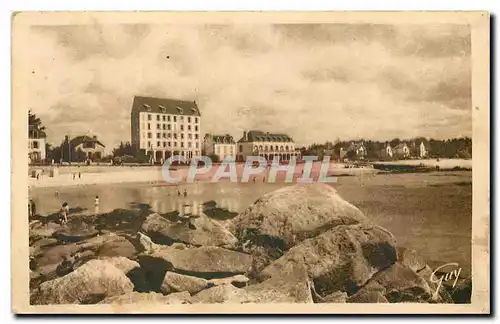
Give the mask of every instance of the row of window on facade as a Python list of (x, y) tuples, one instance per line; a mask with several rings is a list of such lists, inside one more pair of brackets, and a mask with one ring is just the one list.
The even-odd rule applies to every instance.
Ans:
[[(270, 145), (258, 145), (260, 146), (254, 145), (253, 147), (253, 151), (286, 151), (293, 150), (293, 147), (286, 145), (287, 146), (282, 146), (274, 145), (276, 146)], [(242, 152), (242, 147), (240, 144), (240, 152)]]
[[(176, 133), (173, 134), (169, 133), (156, 133), (156, 138), (172, 138), (172, 136), (174, 140), (177, 140), (178, 138), (178, 134)], [(142, 133), (142, 138), (153, 138), (153, 134), (150, 132), (148, 132), (147, 135), (144, 133)], [(187, 138), (188, 140), (192, 140), (193, 138), (193, 134), (187, 134)], [(199, 139), (199, 135), (198, 134), (194, 134), (194, 139), (197, 140)], [(185, 138), (183, 133), (180, 134), (180, 139), (182, 140)]]
[[(158, 121), (177, 122), (177, 116), (164, 115), (160, 116), (161, 115), (156, 115), (156, 120)], [(186, 118), (188, 119), (184, 119), (184, 116), (179, 116), (179, 121), (181, 122), (185, 122), (183, 121), (187, 120), (188, 123), (191, 123), (192, 121), (197, 124), (199, 121), (198, 117), (190, 118), (192, 117), (188, 117)], [(153, 119), (151, 114), (148, 114), (147, 116), (147, 120), (150, 121), (154, 120)], [(140, 118), (144, 120), (144, 116), (142, 113)]]
[[(172, 147), (177, 148), (178, 146), (177, 142), (168, 142), (162, 141), (164, 142), (158, 141), (156, 147), (158, 148), (165, 147), (163, 148), (170, 147), (168, 148)], [(187, 144), (187, 148), (192, 148), (193, 146), (191, 142), (188, 142)], [(150, 148), (152, 147), (150, 141), (147, 142), (147, 147)], [(180, 147), (183, 148), (185, 147), (184, 142), (180, 142)], [(195, 144), (195, 148), (199, 149), (199, 144), (197, 141)]]
[[(168, 131), (172, 130), (171, 124), (157, 124), (157, 125), (156, 129), (158, 130), (162, 129), (163, 130), (168, 130)], [(194, 126), (194, 131), (198, 133), (199, 129), (197, 125)], [(187, 130), (189, 131), (193, 130), (192, 129), (191, 125), (187, 125)], [(151, 130), (151, 125), (149, 122), (147, 125), (147, 129), (150, 130)], [(180, 131), (184, 131), (184, 125), (180, 125)], [(174, 130), (177, 130), (176, 126), (175, 128), (174, 126)], [(144, 123), (142, 127), (143, 129), (144, 127)]]

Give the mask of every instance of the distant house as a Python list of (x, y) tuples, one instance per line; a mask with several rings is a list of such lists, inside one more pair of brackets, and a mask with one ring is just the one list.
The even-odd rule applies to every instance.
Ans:
[(238, 149), (237, 156), (237, 160), (241, 161), (245, 161), (248, 156), (260, 156), (264, 158), (268, 161), (272, 161), (276, 155), (280, 161), (288, 161), (293, 157), (298, 159), (300, 156), (300, 152), (296, 150), (294, 140), (286, 134), (280, 133), (271, 133), (258, 130), (252, 130), (248, 131), (244, 131), (243, 136), (237, 143)]
[(62, 155), (64, 161), (79, 162), (84, 162), (88, 160), (92, 161), (101, 159), (104, 155), (104, 150), (105, 146), (97, 138), (97, 136), (88, 136), (84, 135), (82, 136), (78, 136), (71, 139), (67, 135), (61, 147)]
[(410, 156), (410, 149), (406, 143), (400, 143), (394, 148), (393, 152), (396, 157), (402, 159), (409, 158)]
[(228, 134), (222, 135), (213, 135), (207, 133), (204, 138), (203, 147), (205, 155), (209, 156), (216, 155), (220, 161), (221, 161), (227, 158), (234, 160), (236, 159), (236, 144), (232, 136)]
[(28, 153), (29, 163), (35, 162), (39, 162), (46, 159), (46, 132), (36, 129), (30, 125), (28, 133)]
[(389, 159), (393, 157), (394, 153), (392, 148), (390, 144), (391, 143), (386, 142), (384, 148), (381, 149), (380, 156), (383, 158)]

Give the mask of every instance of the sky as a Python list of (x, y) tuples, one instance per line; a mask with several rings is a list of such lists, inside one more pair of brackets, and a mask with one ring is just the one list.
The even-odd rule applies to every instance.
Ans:
[(387, 140), (420, 136), (444, 139), (452, 137), (472, 136), (470, 31), (467, 25), (382, 25), (352, 24), (226, 25), (97, 24), (89, 25), (33, 26), (30, 30), (30, 52), (25, 63), (29, 66), (26, 86), (30, 89), (29, 108), (39, 116), (47, 128), (48, 143), (59, 144), (67, 133), (72, 136), (87, 134), (97, 135), (109, 151), (121, 141), (130, 141), (130, 114), (134, 95), (196, 100), (202, 115), (202, 132), (230, 134), (237, 140), (241, 138), (243, 131), (251, 129), (288, 134), (300, 145), (329, 141), (357, 139)]

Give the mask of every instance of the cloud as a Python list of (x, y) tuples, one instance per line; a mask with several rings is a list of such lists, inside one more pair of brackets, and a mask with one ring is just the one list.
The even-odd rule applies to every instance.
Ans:
[(471, 134), (470, 97), (470, 34), (468, 26), (447, 25), (423, 26), (370, 25), (365, 24), (283, 25), (107, 25), (92, 24), (87, 26), (40, 26), (32, 28), (30, 43), (36, 51), (30, 52), (25, 63), (33, 73), (25, 78), (31, 94), (30, 106), (46, 123), (50, 143), (59, 143), (66, 134), (94, 132), (110, 149), (121, 141), (130, 141), (130, 111), (134, 95), (158, 96), (198, 101), (202, 114), (202, 132), (228, 133), (239, 139), (245, 129), (259, 129), (289, 134), (300, 144), (330, 140), (357, 138), (384, 139), (414, 136), (451, 137)]

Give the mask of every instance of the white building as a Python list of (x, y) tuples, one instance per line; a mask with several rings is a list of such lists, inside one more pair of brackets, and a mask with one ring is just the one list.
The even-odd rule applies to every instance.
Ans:
[(207, 133), (204, 138), (204, 142), (203, 144), (205, 155), (208, 156), (216, 155), (220, 161), (229, 158), (236, 161), (236, 144), (232, 136), (228, 134), (222, 135), (213, 135)]
[(46, 136), (45, 132), (39, 130), (33, 129), (29, 129), (28, 135), (28, 153), (29, 163), (36, 162), (40, 162), (46, 159)]
[(182, 155), (188, 160), (195, 156), (201, 156), (201, 114), (195, 101), (185, 101), (157, 98), (135, 96), (131, 113), (131, 134), (132, 144), (148, 153), (152, 151), (152, 157), (155, 162), (162, 162), (169, 157), (173, 155)]
[(237, 160), (241, 161), (245, 161), (248, 156), (260, 156), (269, 161), (273, 160), (275, 156), (279, 156), (280, 161), (288, 161), (294, 155), (298, 160), (300, 153), (295, 150), (295, 144), (292, 138), (285, 134), (272, 134), (268, 132), (267, 133), (256, 130), (252, 130), (250, 131), (245, 131), (242, 138), (237, 143)]

